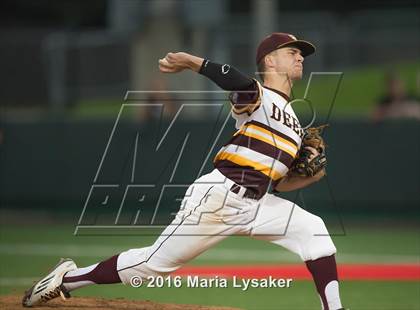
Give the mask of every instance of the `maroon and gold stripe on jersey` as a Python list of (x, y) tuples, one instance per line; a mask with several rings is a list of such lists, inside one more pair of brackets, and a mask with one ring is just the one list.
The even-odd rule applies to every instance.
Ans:
[(261, 190), (265, 191), (270, 181), (278, 181), (287, 174), (288, 170), (297, 154), (298, 150), (298, 143), (288, 136), (262, 123), (253, 120), (244, 124), (234, 135), (228, 143), (219, 151), (214, 160), (215, 167), (222, 171), (226, 175), (235, 182), (244, 186), (262, 186)]
[[(285, 134), (278, 131), (264, 124), (254, 120), (248, 122), (238, 131), (233, 136), (244, 136), (249, 137), (257, 141), (262, 145), (270, 145), (275, 149), (279, 152), (283, 152), (285, 156), (290, 155), (292, 160), (295, 158), (298, 150), (298, 143), (290, 137)], [(284, 162), (288, 168), (291, 165), (287, 162)], [(278, 159), (278, 156), (272, 156), (273, 158)], [(258, 149), (255, 150), (259, 151)]]

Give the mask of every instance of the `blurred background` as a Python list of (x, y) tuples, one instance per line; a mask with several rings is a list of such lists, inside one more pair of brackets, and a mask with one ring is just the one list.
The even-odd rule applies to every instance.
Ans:
[[(307, 1), (232, 0), (226, 1), (133, 1), (129, 0), (57, 1), (17, 1), (1, 2), (0, 79), (1, 124), (0, 129), (0, 196), (3, 208), (32, 208), (67, 205), (78, 213), (93, 183), (124, 183), (124, 170), (128, 171), (136, 133), (142, 128), (158, 128), (161, 113), (164, 123), (170, 121), (184, 102), (193, 106), (184, 109), (177, 121), (204, 138), (191, 139), (181, 161), (190, 164), (178, 170), (177, 176), (188, 185), (199, 173), (198, 168), (208, 152), (216, 152), (205, 139), (212, 139), (208, 128), (217, 128), (227, 113), (226, 95), (210, 93), (218, 88), (202, 76), (187, 72), (176, 75), (159, 74), (157, 63), (168, 51), (185, 51), (223, 63), (230, 63), (251, 76), (255, 76), (255, 49), (261, 38), (275, 31), (290, 32), (317, 45), (317, 53), (305, 60), (305, 77), (294, 87), (293, 97), (310, 99), (318, 113), (316, 123), (330, 122), (332, 126), (325, 133), (330, 145), (330, 180), (336, 197), (345, 211), (410, 213), (418, 210), (420, 181), (419, 113), (420, 79), (420, 7), (417, 1), (391, 1), (356, 3), (343, 5), (317, 4)], [(109, 163), (98, 173), (98, 167), (117, 117), (123, 103), (147, 103), (147, 107), (124, 107), (117, 127), (120, 137), (113, 140), (104, 161)], [(137, 165), (136, 174), (141, 176), (154, 158), (146, 155)], [(231, 120), (223, 132), (218, 145), (222, 144), (235, 129)], [(309, 117), (309, 107), (296, 105), (296, 109), (302, 118)], [(323, 202), (328, 199), (324, 192), (315, 190), (313, 199)], [(167, 91), (211, 91), (203, 94), (163, 93)], [(112, 179), (101, 178), (108, 168), (116, 170)], [(164, 176), (149, 172), (157, 176), (147, 181), (168, 181)], [(175, 134), (174, 148), (178, 145), (181, 134)], [(146, 91), (153, 93), (131, 93), (126, 96), (126, 91)], [(143, 134), (147, 146), (152, 135)], [(212, 169), (210, 158), (205, 171)], [(173, 153), (164, 160), (169, 163)]]
[[(275, 31), (291, 33), (316, 45), (317, 52), (305, 60), (304, 79), (294, 86), (293, 98), (309, 98), (317, 113), (316, 124), (330, 123), (324, 134), (328, 143), (328, 178), (312, 187), (286, 196), (305, 208), (324, 217), (331, 232), (339, 236), (350, 236), (337, 241), (351, 256), (342, 256), (338, 261), (363, 262), (380, 261), (385, 253), (391, 261), (419, 263), (420, 233), (418, 229), (420, 197), (420, 4), (417, 0), (332, 2), (256, 0), (168, 0), (146, 1), (123, 0), (57, 1), (3, 0), (0, 4), (0, 192), (2, 230), (0, 252), (5, 263), (19, 264), (18, 253), (33, 253), (35, 263), (42, 251), (27, 244), (34, 232), (52, 242), (74, 242), (72, 234), (85, 206), (87, 213), (81, 224), (112, 224), (121, 202), (125, 202), (120, 224), (129, 225), (147, 223), (153, 210), (146, 209), (139, 220), (139, 207), (157, 202), (164, 184), (189, 184), (198, 176), (211, 170), (213, 155), (235, 130), (232, 119), (223, 127), (228, 112), (227, 94), (214, 93), (217, 87), (203, 77), (189, 72), (173, 75), (159, 74), (157, 61), (170, 51), (185, 51), (222, 63), (228, 63), (252, 76), (256, 75), (255, 52), (258, 41)], [(157, 221), (165, 225), (179, 206), (171, 195), (182, 196), (186, 188), (181, 186), (177, 192), (161, 198), (161, 211), (167, 214)], [(157, 184), (140, 204), (137, 191), (129, 186), (135, 184)], [(181, 110), (161, 149), (155, 147), (184, 102), (189, 106)], [(294, 106), (302, 119), (310, 118), (310, 108), (303, 106)], [(106, 239), (90, 239), (94, 243), (106, 243)], [(24, 271), (21, 276), (35, 275), (35, 271)], [(378, 256), (363, 256), (370, 249)], [(2, 276), (7, 278), (12, 271), (2, 270)], [(22, 242), (22, 247), (12, 247), (14, 242)], [(206, 91), (191, 94), (181, 91)], [(52, 231), (45, 225), (56, 225)], [(171, 175), (176, 164), (179, 168)]]

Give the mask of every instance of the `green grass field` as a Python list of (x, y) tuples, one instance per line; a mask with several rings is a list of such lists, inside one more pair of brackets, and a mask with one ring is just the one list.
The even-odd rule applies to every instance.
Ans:
[[(74, 225), (70, 224), (50, 225), (34, 225), (18, 227), (14, 225), (1, 225), (0, 294), (21, 294), (25, 287), (56, 263), (59, 257), (73, 257), (80, 266), (86, 266), (108, 257), (125, 249), (147, 245), (154, 241), (155, 236), (73, 236)], [(290, 288), (251, 288), (246, 291), (236, 288), (188, 288), (184, 286), (180, 288), (135, 288), (119, 285), (92, 286), (75, 292), (74, 296), (99, 296), (109, 298), (123, 297), (129, 299), (140, 299), (171, 303), (236, 306), (245, 309), (320, 309), (319, 300), (311, 281), (294, 281)], [(366, 226), (357, 226), (347, 223), (345, 236), (333, 237), (339, 252), (337, 259), (339, 263), (419, 263), (420, 243), (419, 230), (414, 226), (385, 226), (373, 229)], [(342, 299), (346, 307), (353, 309), (420, 309), (420, 281), (343, 281), (341, 285)], [(268, 243), (245, 237), (231, 237), (189, 263), (199, 265), (298, 263), (298, 258), (282, 249)]]

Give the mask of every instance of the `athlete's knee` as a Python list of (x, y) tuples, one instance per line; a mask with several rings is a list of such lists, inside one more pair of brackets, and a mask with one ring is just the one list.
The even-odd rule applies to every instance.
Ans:
[(329, 233), (323, 219), (318, 216), (313, 215), (310, 222), (305, 229), (306, 238), (304, 255), (303, 260), (312, 260), (317, 259), (321, 257), (328, 256), (332, 255), (336, 253), (336, 249)]
[(318, 235), (328, 235), (328, 231), (324, 222), (322, 218), (318, 216), (308, 213), (306, 213), (300, 224), (300, 233), (304, 239), (311, 239), (313, 236)]
[(318, 235), (327, 235), (329, 234), (326, 226), (324, 221), (321, 217), (314, 215), (313, 214), (312, 224), (311, 222), (312, 230), (313, 234)]

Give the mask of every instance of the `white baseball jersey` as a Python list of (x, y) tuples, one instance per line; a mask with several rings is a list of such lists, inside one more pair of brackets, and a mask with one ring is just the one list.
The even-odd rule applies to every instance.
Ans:
[[(236, 183), (255, 190), (260, 198), (267, 190), (270, 183), (275, 184), (286, 175), (300, 147), (303, 131), (291, 105), (287, 103), (290, 99), (284, 94), (276, 90), (260, 86), (258, 82), (259, 94), (256, 102), (251, 108), (246, 106), (241, 109), (234, 108), (232, 114), (236, 121), (236, 126), (238, 130), (224, 147), (219, 151), (214, 160), (214, 166), (227, 177)], [(233, 104), (237, 104), (237, 92), (232, 98)]]
[[(300, 146), (302, 133), (299, 122), (291, 106), (287, 104), (288, 100), (287, 96), (269, 88), (259, 86), (260, 93), (255, 104), (241, 106), (235, 105), (233, 116), (236, 120), (237, 131), (230, 140), (217, 154), (214, 161), (216, 169), (194, 181), (189, 187), (181, 204), (181, 208), (172, 222), (162, 233), (155, 243), (149, 247), (128, 250), (119, 255), (117, 265), (119, 275), (123, 283), (128, 284), (134, 276), (146, 279), (150, 276), (169, 274), (230, 235), (248, 235), (254, 238), (266, 240), (283, 247), (298, 255), (303, 260), (312, 260), (334, 254), (336, 249), (321, 218), (304, 210), (292, 202), (266, 192), (270, 182), (278, 182), (287, 172)], [(257, 199), (248, 198), (244, 195), (246, 187), (254, 188)], [(238, 193), (232, 191), (232, 186), (236, 184), (242, 188)]]

